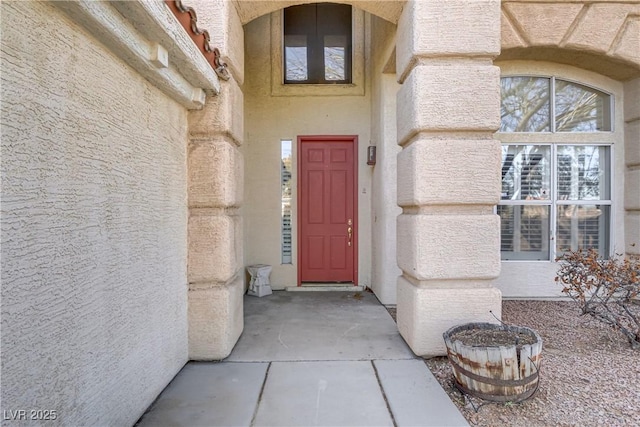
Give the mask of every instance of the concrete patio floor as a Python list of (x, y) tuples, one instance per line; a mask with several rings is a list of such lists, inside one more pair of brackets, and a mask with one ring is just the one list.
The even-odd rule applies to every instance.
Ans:
[(461, 426), (468, 425), (421, 359), (416, 358), (400, 336), (393, 320), (373, 294), (366, 292), (277, 292), (262, 298), (245, 296), (245, 330), (230, 356), (222, 362), (189, 362), (139, 421), (138, 426)]

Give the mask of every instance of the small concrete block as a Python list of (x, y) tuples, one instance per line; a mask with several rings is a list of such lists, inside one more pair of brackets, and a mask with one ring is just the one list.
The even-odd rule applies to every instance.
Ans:
[(619, 42), (615, 47), (613, 58), (619, 58), (637, 65), (640, 63), (640, 20), (636, 19), (628, 19), (622, 31), (619, 36)]
[(228, 356), (233, 349), (244, 328), (243, 303), (244, 284), (242, 278), (238, 277), (233, 281), (225, 285), (206, 287), (192, 286), (188, 293), (188, 332), (189, 354), (190, 360), (221, 360)]
[(444, 56), (455, 57), (496, 57), (500, 52), (500, 0), (494, 0), (420, 0), (405, 3), (398, 25), (398, 37), (397, 72), (399, 76), (405, 74), (410, 64), (420, 57), (440, 57)]
[(505, 8), (515, 20), (518, 27), (521, 28), (524, 37), (529, 41), (532, 46), (556, 46), (560, 44), (583, 6), (582, 4), (564, 2), (550, 3), (507, 2), (504, 6)]
[(399, 90), (397, 95), (398, 115), (398, 142), (402, 145), (416, 133), (424, 131), (471, 131), (494, 132), (500, 127), (500, 68), (490, 65), (467, 64), (442, 66), (420, 65), (415, 67)]
[(188, 167), (189, 181), (188, 185), (189, 207), (235, 207), (241, 205), (243, 197), (244, 160), (242, 155), (235, 145), (221, 138), (217, 139), (192, 139), (188, 149)]
[(398, 266), (406, 273), (419, 280), (450, 279), (492, 279), (499, 276), (501, 263), (500, 258), (500, 219), (498, 215), (490, 214), (481, 215), (425, 214), (414, 215), (402, 214), (397, 218), (397, 232), (398, 236), (397, 255)]
[(260, 297), (270, 295), (273, 293), (270, 285), (269, 276), (272, 270), (272, 266), (264, 264), (256, 264), (246, 267), (251, 276), (249, 287), (247, 293), (248, 295)]
[(240, 267), (236, 247), (236, 229), (238, 225), (233, 217), (225, 215), (190, 215), (188, 225), (188, 235), (189, 239), (188, 254), (189, 259), (188, 266), (188, 279), (190, 283), (205, 282), (226, 282), (232, 278)]
[(223, 135), (232, 138), (237, 145), (241, 145), (244, 133), (244, 122), (243, 118), (244, 110), (243, 106), (244, 100), (242, 90), (235, 81), (232, 79), (223, 84), (219, 94), (208, 99), (203, 109), (199, 110), (190, 111), (188, 115), (190, 135), (195, 137)]
[(468, 423), (451, 400), (422, 360), (376, 360), (374, 362), (380, 382), (398, 427), (409, 426), (466, 426)]
[(499, 141), (491, 139), (483, 140), (457, 140), (451, 141), (443, 140), (419, 139), (403, 149), (398, 156), (398, 186), (397, 197), (399, 206), (452, 205), (459, 204), (496, 205), (500, 200), (500, 180), (495, 178), (500, 176), (501, 160), (501, 145)]
[(206, 94), (203, 89), (199, 88), (194, 88), (192, 92), (192, 102), (198, 106), (200, 108), (204, 106), (206, 98)]
[(151, 61), (156, 67), (161, 68), (168, 68), (168, 53), (166, 49), (162, 46), (160, 44), (156, 44), (151, 50)]
[(188, 363), (163, 392), (137, 425), (141, 427), (186, 426), (249, 426), (258, 401), (261, 388), (267, 371), (268, 363)]
[(501, 316), (502, 301), (500, 289), (492, 287), (476, 288), (442, 287), (416, 286), (400, 276), (398, 280), (397, 315), (397, 323), (400, 333), (415, 354), (422, 357), (446, 356), (446, 348), (442, 334), (451, 327), (468, 322), (482, 322), (497, 323)]
[(628, 14), (633, 10), (634, 6), (617, 3), (597, 3), (595, 4), (590, 4), (588, 8), (583, 9), (584, 13), (575, 29), (571, 32), (566, 43), (566, 47), (581, 50), (588, 50), (605, 53), (610, 49), (620, 30), (623, 26)]
[(270, 368), (262, 397), (253, 426), (392, 426), (393, 422), (388, 411), (371, 362), (367, 361), (327, 361), (325, 362), (273, 362)]

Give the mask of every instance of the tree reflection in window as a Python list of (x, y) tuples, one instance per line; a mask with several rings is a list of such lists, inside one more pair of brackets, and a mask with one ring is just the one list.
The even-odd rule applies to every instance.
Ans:
[(611, 130), (610, 118), (610, 97), (603, 93), (594, 89), (581, 85), (557, 79), (556, 78), (555, 91), (555, 115), (556, 131), (561, 132), (583, 132), (606, 131)]
[(550, 112), (550, 82), (549, 78), (525, 77), (506, 77), (501, 80), (501, 132), (547, 132), (551, 130), (549, 122)]
[[(502, 77), (501, 82), (501, 132), (580, 132), (611, 131), (611, 97), (601, 91), (582, 85), (555, 78), (531, 77)], [(552, 110), (554, 119), (551, 123)]]

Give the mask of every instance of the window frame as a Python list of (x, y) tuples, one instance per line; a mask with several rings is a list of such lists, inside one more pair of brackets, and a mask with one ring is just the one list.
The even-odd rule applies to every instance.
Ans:
[[(283, 84), (288, 85), (348, 85), (353, 83), (353, 62), (354, 38), (354, 8), (350, 5), (339, 3), (329, 3), (310, 3), (290, 6), (282, 9), (282, 33), (281, 37), (283, 45), (282, 66), (283, 73), (282, 74)], [(315, 37), (308, 27), (306, 33), (302, 34), (288, 34), (291, 35), (304, 35), (306, 40), (305, 46), (307, 53), (307, 80), (287, 80), (286, 34), (287, 28), (286, 17), (287, 9), (294, 8), (316, 8), (316, 23), (318, 19), (319, 8), (325, 6), (337, 6), (345, 9), (349, 8), (349, 23), (348, 34), (325, 34), (325, 28), (314, 27), (315, 31)], [(341, 80), (330, 80), (326, 78), (325, 49), (325, 38), (330, 35), (344, 36), (346, 41), (344, 60), (344, 72), (345, 78)]]
[[(615, 211), (616, 207), (615, 182), (615, 143), (617, 139), (616, 95), (612, 91), (604, 89), (588, 82), (565, 76), (564, 73), (537, 73), (510, 71), (501, 74), (500, 78), (519, 77), (546, 78), (550, 80), (550, 130), (538, 132), (519, 132), (499, 131), (494, 135), (503, 145), (537, 145), (550, 147), (550, 164), (551, 169), (550, 184), (551, 192), (549, 200), (500, 200), (494, 210), (497, 215), (498, 206), (505, 205), (517, 206), (536, 205), (549, 206), (549, 235), (545, 237), (549, 240), (549, 259), (503, 259), (501, 249), (501, 261), (511, 263), (523, 262), (554, 263), (558, 255), (557, 240), (557, 216), (558, 206), (575, 205), (602, 205), (609, 206), (609, 212), (607, 224), (608, 230), (608, 250), (605, 256), (612, 257), (615, 253)], [(570, 201), (558, 200), (558, 170), (557, 153), (560, 146), (581, 146), (607, 146), (609, 151), (607, 166), (609, 179), (609, 198), (600, 200), (578, 200)], [(610, 130), (584, 131), (557, 131), (555, 113), (555, 90), (556, 80), (560, 80), (595, 90), (607, 95), (609, 99), (608, 111), (609, 115)]]
[(352, 84), (284, 84), (284, 54), (283, 25), (284, 13), (282, 9), (271, 13), (270, 17), (271, 25), (271, 35), (270, 39), (271, 53), (271, 96), (280, 96), (284, 97), (293, 96), (365, 96), (365, 29), (367, 20), (365, 12), (361, 9), (352, 6)]
[[(554, 74), (517, 73), (510, 73), (506, 74), (501, 74), (500, 79), (512, 77), (545, 78), (550, 80), (550, 111), (549, 130), (537, 132), (511, 132), (507, 131), (503, 132), (498, 130), (497, 134), (503, 135), (510, 134), (522, 135), (527, 134), (537, 135), (552, 134), (557, 135), (570, 134), (589, 135), (607, 133), (613, 134), (616, 131), (615, 126), (616, 121), (615, 110), (615, 95), (611, 92), (588, 83)], [(556, 80), (560, 80), (577, 85), (586, 87), (605, 94), (609, 96), (609, 114), (610, 130), (603, 130), (586, 132), (584, 131), (556, 131), (555, 108), (555, 92)]]
[[(550, 147), (550, 188), (551, 192), (548, 200), (500, 200), (494, 211), (497, 215), (497, 206), (549, 206), (549, 235), (547, 236), (549, 252), (549, 259), (502, 259), (502, 249), (501, 251), (501, 262), (554, 262), (558, 255), (557, 242), (557, 215), (559, 206), (577, 205), (575, 206), (596, 205), (610, 206), (607, 225), (608, 229), (608, 250), (605, 255), (609, 257), (613, 256), (614, 238), (613, 228), (614, 224), (614, 217), (613, 213), (614, 205), (614, 183), (615, 175), (613, 170), (615, 154), (615, 146), (611, 143), (580, 143), (550, 142), (542, 143), (530, 142), (526, 143), (516, 142), (502, 142), (501, 146), (518, 145), (527, 145), (546, 146)], [(558, 168), (557, 155), (559, 146), (588, 146), (607, 147), (609, 151), (606, 165), (609, 182), (609, 198), (594, 200), (559, 200), (558, 195)]]

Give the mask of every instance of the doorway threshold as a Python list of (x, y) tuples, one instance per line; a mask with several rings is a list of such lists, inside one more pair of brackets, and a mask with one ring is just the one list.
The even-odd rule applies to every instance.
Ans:
[(305, 283), (300, 286), (295, 286), (285, 287), (286, 291), (295, 292), (307, 292), (312, 291), (320, 292), (327, 291), (325, 292), (334, 291), (361, 292), (365, 290), (364, 286), (356, 286), (352, 283), (338, 284), (340, 283)]

